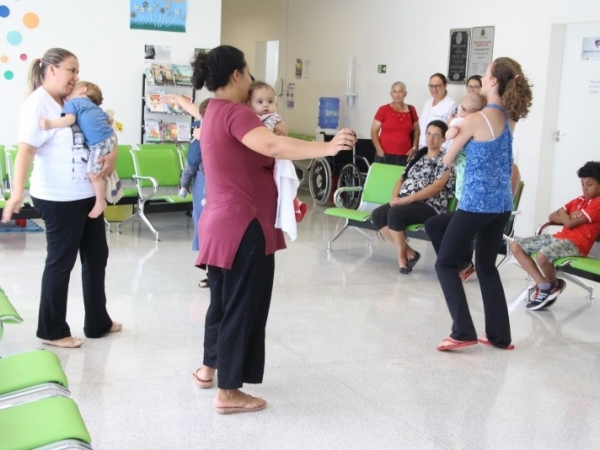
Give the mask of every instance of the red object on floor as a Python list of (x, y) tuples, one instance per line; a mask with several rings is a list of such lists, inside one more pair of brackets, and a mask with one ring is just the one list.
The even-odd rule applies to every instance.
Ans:
[(15, 225), (25, 228), (27, 224), (27, 220), (25, 219), (14, 219)]
[(294, 209), (296, 221), (300, 223), (307, 211), (307, 205), (303, 202), (298, 199), (298, 198), (295, 198), (293, 202), (294, 202)]

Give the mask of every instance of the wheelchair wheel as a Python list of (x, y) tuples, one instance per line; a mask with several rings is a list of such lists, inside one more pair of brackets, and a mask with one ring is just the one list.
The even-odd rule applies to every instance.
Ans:
[[(337, 187), (338, 189), (344, 187), (361, 187), (361, 175), (356, 165), (351, 163), (345, 165), (342, 169), (339, 175)], [(339, 194), (339, 199), (342, 206), (347, 209), (357, 209), (360, 203), (361, 195), (361, 191), (355, 192), (346, 192)]]
[(309, 175), (309, 188), (311, 195), (317, 204), (322, 206), (327, 204), (331, 193), (332, 181), (332, 172), (330, 163), (324, 158), (314, 159), (311, 165)]

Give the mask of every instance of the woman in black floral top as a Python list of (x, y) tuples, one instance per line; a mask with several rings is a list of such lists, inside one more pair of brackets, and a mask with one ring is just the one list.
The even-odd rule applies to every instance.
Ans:
[(407, 245), (405, 231), (410, 224), (422, 223), (430, 217), (447, 211), (448, 199), (453, 196), (453, 187), (454, 179), (452, 169), (443, 163), (443, 155), (441, 148), (445, 140), (444, 136), (448, 128), (445, 122), (438, 120), (434, 120), (427, 125), (426, 136), (426, 146), (419, 150), (415, 157), (410, 161), (402, 177), (395, 185), (390, 203), (380, 206), (372, 212), (372, 221), (385, 238), (393, 242), (396, 246), (400, 273), (406, 274), (410, 273), (421, 255)]

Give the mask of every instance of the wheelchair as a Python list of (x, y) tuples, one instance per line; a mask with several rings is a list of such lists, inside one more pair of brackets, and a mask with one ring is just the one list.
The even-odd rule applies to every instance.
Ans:
[[(332, 192), (342, 187), (363, 187), (370, 166), (374, 161), (375, 149), (370, 139), (359, 139), (352, 151), (343, 151), (332, 157), (319, 158), (311, 160), (307, 169), (309, 190), (312, 197), (318, 205), (323, 206), (330, 202)], [(362, 192), (358, 192), (345, 192), (340, 195), (340, 206), (350, 209), (356, 209), (360, 203)], [(330, 141), (334, 136), (325, 135), (325, 142)]]

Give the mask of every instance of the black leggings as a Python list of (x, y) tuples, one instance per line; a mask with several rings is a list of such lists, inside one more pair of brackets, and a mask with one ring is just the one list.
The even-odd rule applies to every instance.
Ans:
[(371, 219), (378, 231), (387, 226), (393, 231), (404, 231), (410, 225), (423, 223), (431, 217), (437, 214), (435, 210), (430, 206), (420, 202), (416, 202), (405, 205), (392, 206), (388, 203), (377, 208), (372, 212)]
[(208, 274), (210, 281), (211, 299), (205, 321), (204, 355), (203, 364), (218, 371), (218, 388), (223, 389), (237, 389), (242, 387), (243, 383), (261, 383), (263, 379), (265, 360), (265, 331), (270, 305), (273, 284), (275, 263), (274, 254), (265, 255), (265, 239), (260, 223), (255, 218), (249, 225), (243, 237), (230, 270), (208, 265)]
[[(433, 245), (436, 254), (439, 254), (439, 250), (446, 231), (455, 212), (450, 212), (441, 214), (431, 217), (424, 222), (425, 230)], [(459, 270), (466, 269), (472, 263), (473, 255), (473, 248), (474, 242), (470, 242), (461, 253), (460, 259)]]
[(512, 342), (507, 304), (501, 280), (496, 265), (496, 259), (503, 234), (504, 228), (510, 216), (510, 212), (496, 213), (479, 213), (467, 212), (459, 209), (453, 215), (441, 243), (435, 267), (453, 322), (451, 337), (457, 340), (468, 341), (477, 339), (477, 334), (469, 310), (463, 285), (458, 274), (461, 269), (461, 255), (472, 240), (476, 237), (475, 265), (483, 300), (485, 317), (485, 331), (490, 342), (501, 348), (505, 348)]

